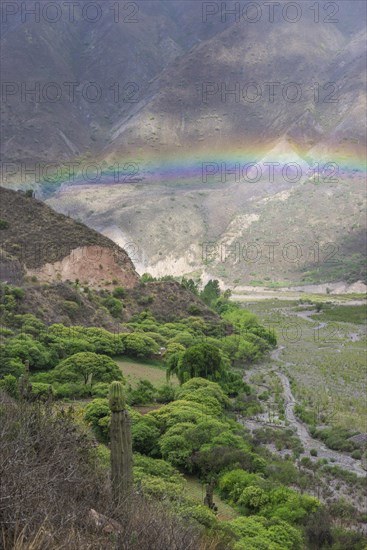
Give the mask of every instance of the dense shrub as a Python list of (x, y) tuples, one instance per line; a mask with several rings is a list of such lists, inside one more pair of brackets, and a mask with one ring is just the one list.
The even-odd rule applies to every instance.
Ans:
[(129, 403), (133, 405), (151, 403), (154, 399), (156, 395), (156, 390), (152, 383), (148, 380), (139, 380), (136, 388), (130, 390), (129, 395)]
[(132, 428), (132, 432), (133, 450), (139, 453), (156, 456), (158, 453), (158, 441), (160, 436), (160, 432), (154, 419), (140, 415), (139, 416), (135, 415), (133, 419)]
[(32, 383), (32, 396), (36, 399), (40, 400), (45, 401), (50, 397), (52, 397), (54, 394), (52, 387), (50, 384), (43, 383), (37, 382), (39, 383)]
[(18, 387), (18, 381), (16, 377), (10, 374), (4, 376), (4, 378), (0, 379), (0, 390), (6, 392), (10, 397), (17, 398), (19, 394)]
[(52, 386), (56, 399), (69, 399), (71, 398), (76, 399), (80, 399), (90, 397), (92, 392), (90, 387), (82, 383), (58, 383), (53, 382)]
[(144, 358), (148, 358), (159, 352), (159, 347), (157, 343), (151, 338), (143, 333), (129, 333), (125, 334), (120, 334), (119, 337), (123, 344), (125, 348), (126, 355), (134, 357)]
[(337, 450), (347, 452), (351, 452), (357, 448), (358, 448), (358, 445), (352, 441), (348, 439), (357, 433), (344, 428), (336, 427), (331, 427), (320, 430), (313, 430), (313, 436), (317, 438), (322, 440), (330, 449)]
[(71, 327), (67, 327), (61, 324), (54, 324), (48, 328), (47, 332), (43, 337), (43, 341), (52, 348), (56, 350), (60, 358), (64, 358), (79, 351), (90, 351), (112, 356), (121, 354), (124, 350), (123, 345), (118, 336), (102, 328), (75, 326)]
[(102, 304), (106, 307), (113, 317), (117, 318), (122, 316), (121, 315), (123, 310), (123, 306), (122, 301), (118, 299), (113, 297), (114, 296), (110, 296), (102, 300)]
[(88, 404), (85, 409), (84, 418), (91, 426), (95, 434), (100, 441), (107, 442), (109, 439), (109, 430), (110, 416), (111, 414), (109, 406), (108, 399), (104, 398), (97, 398)]
[(13, 338), (9, 338), (0, 352), (4, 357), (6, 361), (11, 360), (9, 361), (17, 360), (22, 363), (28, 361), (31, 370), (44, 370), (52, 368), (57, 363), (57, 354), (35, 339), (31, 336), (26, 334), (21, 334)]
[(69, 300), (65, 300), (62, 304), (62, 306), (65, 312), (73, 319), (76, 315), (79, 309), (79, 304), (74, 301)]
[(170, 384), (164, 384), (157, 389), (156, 396), (156, 401), (159, 403), (168, 403), (174, 400), (175, 396), (175, 391), (174, 387)]
[(275, 521), (258, 516), (247, 518), (243, 517), (237, 518), (229, 522), (230, 527), (240, 540), (234, 547), (235, 550), (298, 550), (303, 547), (303, 542), (301, 533), (296, 529), (285, 522), (279, 520)]
[[(209, 397), (213, 397), (220, 403), (222, 407), (229, 407), (230, 402), (228, 398), (222, 389), (220, 385), (204, 378), (199, 377), (195, 377), (187, 381), (183, 385), (176, 389), (175, 395), (176, 399), (187, 399), (191, 395), (191, 400), (195, 400), (200, 403), (201, 395), (205, 394), (205, 396)], [(192, 399), (193, 394), (195, 399)], [(200, 394), (200, 389), (202, 391)], [(195, 392), (199, 391), (199, 393)]]
[(126, 292), (124, 288), (120, 286), (116, 287), (115, 287), (112, 293), (113, 297), (119, 299), (123, 298), (126, 294)]
[(260, 484), (262, 479), (258, 474), (250, 473), (245, 471), (241, 469), (235, 469), (231, 471), (224, 473), (221, 477), (219, 481), (219, 488), (221, 493), (224, 497), (229, 499), (234, 502), (238, 500), (245, 489), (250, 486), (255, 486)]

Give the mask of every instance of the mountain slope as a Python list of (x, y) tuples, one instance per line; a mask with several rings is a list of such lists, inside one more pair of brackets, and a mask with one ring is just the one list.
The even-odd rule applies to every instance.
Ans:
[[(148, 271), (155, 275), (192, 273), (206, 278), (215, 275), (228, 284), (247, 284), (254, 281), (294, 284), (325, 277), (359, 280), (364, 252), (360, 237), (365, 225), (363, 210), (365, 203), (364, 181), (365, 113), (365, 2), (338, 2), (336, 19), (320, 12), (317, 22), (314, 2), (302, 2), (302, 17), (292, 24), (281, 15), (287, 1), (280, 2), (274, 23), (264, 16), (254, 24), (216, 13), (204, 23), (200, 1), (137, 2), (139, 16), (136, 23), (114, 22), (111, 10), (94, 26), (80, 18), (65, 28), (65, 21), (52, 25), (27, 23), (10, 26), (3, 38), (4, 74), (10, 81), (23, 80), (30, 86), (34, 80), (34, 66), (40, 83), (55, 79), (81, 82), (72, 104), (64, 96), (58, 103), (21, 102), (20, 92), (10, 96), (3, 106), (3, 159), (16, 163), (6, 171), (3, 184), (18, 188), (29, 186), (55, 209), (82, 221), (128, 249), (139, 272)], [(22, 175), (19, 167), (26, 159), (55, 161), (62, 165), (72, 161), (79, 165), (75, 179), (60, 173), (50, 182)], [(207, 242), (218, 248), (259, 242), (263, 250), (261, 262), (217, 251), (212, 259), (202, 254)], [(302, 248), (302, 256), (294, 263), (284, 259), (282, 251), (276, 263), (267, 262), (264, 249), (269, 241), (279, 242), (280, 251), (292, 240)], [(322, 262), (312, 256), (315, 243), (321, 248), (331, 243), (341, 251), (331, 265), (319, 269)], [(87, 82), (96, 82), (104, 93), (98, 102), (87, 101), (80, 91)], [(82, 170), (94, 162), (103, 171), (93, 182)], [(299, 178), (282, 169), (291, 162), (303, 172)], [(116, 82), (126, 95), (115, 101)], [(17, 70), (5, 54), (14, 51)], [(243, 8), (253, 14), (254, 3), (245, 2)], [(271, 178), (269, 163), (279, 163)], [(67, 277), (68, 268), (62, 264), (57, 267)], [(116, 179), (116, 167), (125, 175)], [(255, 178), (258, 167), (262, 169), (261, 177)], [(248, 163), (258, 164), (247, 172)]]
[(126, 252), (110, 240), (82, 224), (54, 211), (43, 203), (32, 198), (21, 192), (0, 188), (0, 217), (6, 225), (0, 232), (0, 245), (9, 263), (9, 256), (13, 258), (17, 267), (21, 265), (24, 275), (37, 277), (41, 281), (86, 281), (92, 286), (104, 286), (113, 279), (123, 286), (130, 287), (135, 286), (139, 279), (132, 262)]

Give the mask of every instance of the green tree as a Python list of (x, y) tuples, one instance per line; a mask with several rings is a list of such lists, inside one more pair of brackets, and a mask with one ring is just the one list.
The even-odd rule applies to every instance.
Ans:
[(200, 294), (200, 298), (210, 307), (214, 307), (216, 303), (216, 302), (220, 296), (220, 289), (218, 280), (209, 280)]
[(188, 279), (184, 277), (181, 280), (181, 286), (186, 289), (193, 293), (194, 295), (198, 295), (199, 293), (199, 281), (197, 284), (192, 278)]
[(82, 352), (73, 355), (59, 363), (54, 370), (54, 376), (57, 381), (62, 382), (78, 382), (82, 381), (86, 384), (90, 383), (91, 386), (94, 382), (111, 382), (115, 380), (124, 381), (123, 376), (118, 366), (110, 357), (90, 352)]
[(175, 373), (181, 384), (190, 379), (190, 378), (199, 377), (205, 378), (211, 380), (219, 380), (224, 371), (223, 366), (222, 357), (219, 349), (204, 343), (200, 343), (188, 348), (183, 354), (178, 357), (176, 362), (172, 361), (172, 364), (168, 364), (168, 375)]

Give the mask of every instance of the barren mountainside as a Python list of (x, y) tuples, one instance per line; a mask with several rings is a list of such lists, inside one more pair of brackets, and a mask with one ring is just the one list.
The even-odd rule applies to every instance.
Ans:
[[(122, 7), (119, 16), (106, 6), (99, 21), (93, 24), (80, 17), (70, 22), (63, 16), (55, 25), (29, 17), (22, 23), (20, 13), (8, 18), (2, 37), (2, 74), (8, 85), (2, 107), (2, 158), (8, 163), (3, 171), (3, 186), (33, 189), (56, 210), (85, 223), (126, 248), (129, 242), (137, 270), (159, 276), (169, 274), (221, 279), (224, 285), (284, 285), (363, 280), (365, 209), (364, 173), (366, 82), (366, 3), (339, 1), (323, 6), (307, 0), (298, 5), (299, 18), (285, 0), (274, 6), (274, 18), (269, 17), (269, 6), (261, 4), (261, 17), (255, 2), (211, 3), (178, 0), (174, 2), (148, 1), (131, 3), (130, 11)], [(55, 82), (60, 96), (55, 102), (47, 98), (49, 82)], [(278, 252), (272, 262), (267, 253), (268, 242), (276, 242)], [(47, 177), (53, 168), (39, 174), (40, 165), (56, 162), (54, 177)], [(64, 276), (73, 275), (63, 262), (56, 267)], [(258, 247), (254, 263), (247, 253), (247, 246)], [(296, 246), (290, 262), (285, 251), (292, 241)], [(211, 242), (217, 252), (208, 257), (203, 250)], [(287, 173), (287, 165), (298, 166), (300, 174)], [(97, 177), (85, 173), (97, 166)], [(49, 266), (42, 276), (51, 277)], [(246, 165), (257, 164), (248, 173)], [(78, 167), (70, 175), (70, 164)], [(278, 166), (272, 174), (268, 166)]]

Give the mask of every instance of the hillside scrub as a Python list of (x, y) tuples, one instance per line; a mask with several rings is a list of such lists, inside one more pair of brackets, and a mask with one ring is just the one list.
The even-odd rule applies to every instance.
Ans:
[[(75, 423), (72, 414), (63, 412), (49, 414), (37, 405), (15, 402), (0, 393), (0, 452), (1, 462), (0, 481), (1, 485), (0, 518), (1, 539), (5, 550), (16, 549), (25, 550), (31, 547), (35, 550), (58, 549), (85, 550), (89, 549), (152, 550), (175, 548), (182, 550), (192, 547), (202, 550), (225, 550), (230, 548), (220, 535), (208, 538), (202, 525), (194, 519), (195, 509), (189, 509), (184, 520), (175, 510), (156, 499), (148, 499), (136, 493), (118, 510), (112, 507), (108, 473), (99, 450), (88, 433)], [(141, 483), (149, 485), (149, 479), (171, 479), (172, 470), (158, 462), (154, 469), (143, 459), (136, 461), (136, 471)], [(108, 528), (98, 527), (90, 510), (96, 510), (106, 518)]]
[[(257, 361), (266, 354), (276, 341), (273, 334), (259, 324), (255, 316), (230, 304), (225, 297), (220, 296), (223, 319), (216, 323), (194, 316), (174, 322), (161, 323), (147, 310), (119, 327), (118, 331), (113, 333), (105, 329), (78, 325), (68, 327), (58, 323), (47, 326), (34, 315), (17, 313), (16, 304), (24, 298), (23, 290), (7, 285), (3, 287), (6, 326), (3, 331), (3, 342), (0, 346), (1, 365), (0, 376), (12, 375), (17, 378), (22, 374), (24, 361), (28, 360), (34, 382), (52, 384), (55, 396), (61, 398), (81, 398), (88, 395), (84, 386), (89, 385), (90, 394), (97, 397), (107, 395), (107, 388), (100, 387), (93, 389), (94, 383), (108, 383), (119, 378), (112, 362), (113, 357), (129, 357), (141, 359), (163, 359), (168, 376), (176, 375), (181, 383), (199, 375), (219, 382), (226, 393), (233, 396), (249, 392), (249, 388), (242, 380), (242, 375), (235, 370)], [(150, 399), (160, 401), (170, 399), (170, 389), (161, 390), (166, 394), (160, 395), (146, 387), (132, 390), (128, 402), (145, 404)], [(233, 319), (232, 334), (225, 333)], [(122, 294), (125, 290), (119, 290), (117, 294)]]

